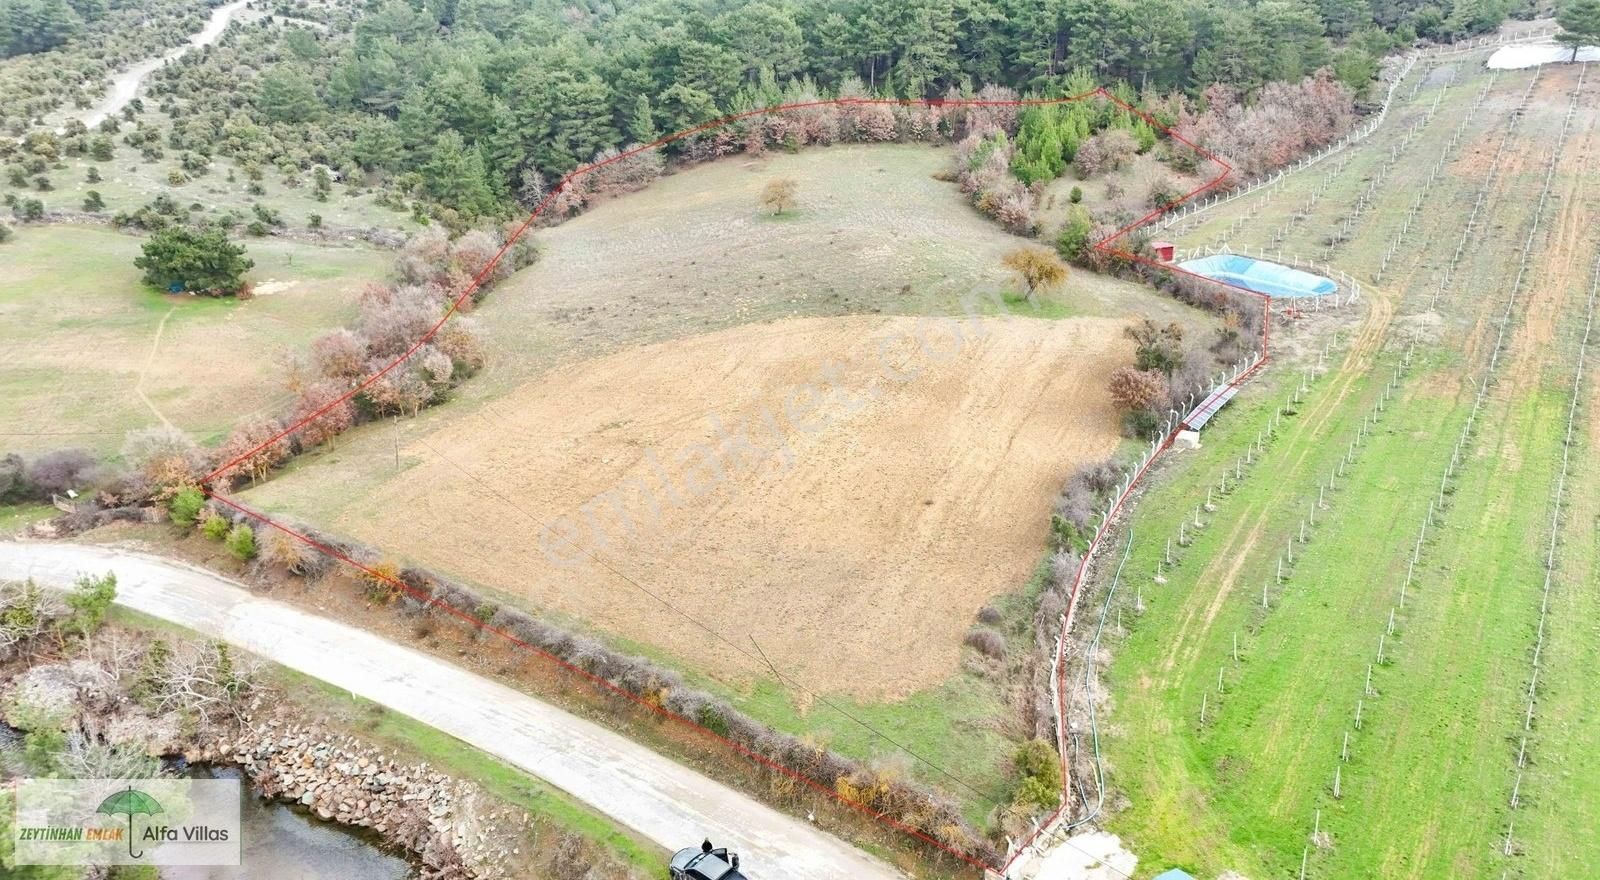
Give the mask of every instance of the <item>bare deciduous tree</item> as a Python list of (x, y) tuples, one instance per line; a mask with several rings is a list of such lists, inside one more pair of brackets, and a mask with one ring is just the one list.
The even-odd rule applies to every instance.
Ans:
[(96, 463), (93, 455), (87, 450), (79, 448), (67, 448), (46, 453), (33, 461), (28, 467), (28, 481), (43, 493), (65, 493), (68, 489), (82, 488), (88, 475), (93, 471)]
[(291, 449), (286, 438), (276, 436), (284, 429), (276, 419), (257, 416), (240, 425), (223, 445), (219, 454), (223, 462), (240, 459), (230, 471), (230, 475), (245, 475), (252, 483), (257, 482), (289, 456)]
[(443, 310), (437, 291), (433, 287), (418, 285), (404, 285), (382, 292), (374, 291), (372, 296), (362, 296), (358, 321), (358, 332), (366, 340), (368, 357), (389, 360), (404, 353), (428, 332), (439, 319)]
[(230, 718), (235, 721), (242, 720), (246, 697), (253, 687), (260, 667), (259, 661), (248, 655), (236, 656), (229, 646), (221, 642), (182, 641), (174, 644), (161, 663), (146, 671), (152, 680), (147, 683), (157, 711), (189, 712), (197, 716), (203, 725), (217, 718)]
[(457, 375), (470, 374), (482, 368), (486, 361), (477, 326), (471, 318), (459, 317), (453, 319), (443, 327), (433, 341), (433, 346), (449, 357), (455, 366)]
[(348, 329), (340, 329), (324, 335), (312, 343), (312, 361), (317, 374), (328, 379), (349, 380), (358, 378), (365, 363), (367, 346), (365, 340)]
[(163, 499), (182, 486), (193, 485), (203, 473), (207, 462), (207, 455), (182, 430), (166, 425), (132, 431), (127, 435), (122, 450), (123, 459), (158, 490), (157, 497)]
[(1221, 84), (1212, 85), (1203, 92), (1204, 113), (1184, 114), (1175, 129), (1177, 134), (1227, 158), (1240, 173), (1234, 176), (1240, 180), (1281, 166), (1306, 153), (1331, 143), (1349, 128), (1354, 119), (1354, 93), (1325, 70), (1295, 83), (1272, 82), (1265, 85), (1247, 106), (1237, 88)]
[[(451, 267), (468, 281), (477, 280), (479, 285), (475, 291), (475, 298), (479, 298), (492, 285), (508, 276), (513, 268), (510, 259), (499, 259), (490, 269), (490, 264), (500, 252), (502, 243), (495, 234), (481, 230), (472, 230), (463, 234), (450, 246), (450, 257)], [(462, 288), (455, 286), (446, 286), (447, 291), (458, 292)]]
[(157, 777), (161, 769), (160, 759), (147, 755), (136, 749), (106, 743), (75, 731), (68, 736), (66, 750), (56, 757), (58, 768), (66, 778), (85, 779), (143, 779)]
[(40, 588), (31, 581), (20, 583), (0, 583), (0, 661), (30, 651), (52, 628), (53, 621), (65, 614), (66, 608), (56, 595)]
[(329, 442), (351, 427), (355, 418), (355, 410), (349, 399), (339, 400), (347, 392), (334, 380), (324, 380), (313, 384), (303, 390), (297, 403), (291, 421), (297, 423), (309, 419), (298, 429), (297, 433), (303, 446), (310, 447)]
[(1078, 178), (1085, 179), (1104, 172), (1117, 170), (1137, 153), (1138, 145), (1133, 136), (1125, 130), (1112, 128), (1086, 139), (1079, 147), (1074, 157), (1073, 166)]
[[(362, 393), (380, 414), (395, 414), (414, 415), (435, 397), (435, 389), (429, 382), (418, 364), (412, 359), (391, 369), (365, 388)], [(380, 358), (375, 358), (368, 364), (374, 374), (387, 364)]]
[(331, 567), (331, 558), (314, 547), (278, 529), (265, 529), (260, 542), (260, 558), (267, 564), (284, 568), (295, 574), (310, 578), (319, 576)]

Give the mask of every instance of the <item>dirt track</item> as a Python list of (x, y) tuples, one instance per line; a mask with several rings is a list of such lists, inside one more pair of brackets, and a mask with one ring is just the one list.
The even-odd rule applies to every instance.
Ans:
[(423, 462), (386, 484), (341, 529), (384, 546), (413, 548), (418, 559), (736, 680), (768, 672), (758, 653), (815, 689), (893, 698), (942, 681), (958, 667), (963, 634), (984, 602), (1025, 582), (1037, 561), (1055, 491), (1075, 465), (1110, 454), (1118, 443), (1116, 415), (1104, 389), (1108, 372), (1132, 357), (1119, 320), (998, 318), (975, 323), (858, 317), (781, 321), (645, 347), (555, 370), (402, 451)]

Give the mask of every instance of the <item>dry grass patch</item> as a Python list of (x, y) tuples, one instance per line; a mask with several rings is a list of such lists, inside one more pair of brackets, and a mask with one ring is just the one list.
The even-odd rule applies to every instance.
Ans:
[(1065, 472), (1111, 453), (1119, 443), (1116, 415), (1104, 387), (1107, 373), (1130, 356), (1117, 319), (918, 321), (907, 318), (794, 319), (714, 333), (563, 367), (407, 445), (401, 456), (420, 463), (384, 483), (334, 527), (620, 637), (727, 680), (749, 681), (770, 671), (749, 656), (752, 636), (776, 667), (823, 691), (893, 699), (945, 681), (958, 668), (963, 634), (984, 603), (1025, 583), (1045, 542), (1045, 515)]

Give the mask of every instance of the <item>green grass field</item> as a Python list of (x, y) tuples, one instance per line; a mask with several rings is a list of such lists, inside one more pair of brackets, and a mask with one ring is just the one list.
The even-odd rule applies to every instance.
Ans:
[(368, 248), (325, 248), (273, 239), (247, 241), (248, 256), (256, 262), (247, 278), (269, 293), (244, 301), (165, 295), (143, 285), (134, 264), (142, 239), (88, 226), (25, 226), (0, 251), (0, 350), (5, 351), (5, 369), (0, 372), (0, 448), (27, 452), (76, 445), (104, 451), (119, 450), (127, 431), (168, 421), (206, 443), (218, 441), (240, 417), (256, 411), (274, 412), (290, 399), (283, 385), (282, 355), (305, 350), (311, 339), (352, 319), (361, 284), (385, 276), (390, 255)]
[[(1230, 870), (1263, 877), (1317, 878), (1573, 877), (1600, 856), (1594, 829), (1600, 782), (1578, 769), (1597, 741), (1592, 678), (1580, 671), (1600, 653), (1600, 632), (1594, 628), (1595, 510), (1600, 474), (1582, 453), (1599, 435), (1591, 409), (1574, 462), (1519, 808), (1512, 807), (1555, 485), (1595, 244), (1600, 191), (1591, 183), (1597, 119), (1589, 83), (1560, 162), (1484, 407), (1423, 543), (1414, 580), (1388, 634), (1417, 538), (1485, 371), (1576, 72), (1554, 67), (1543, 72), (1496, 176), (1483, 173), (1532, 71), (1501, 75), (1395, 265), (1394, 280), (1373, 291), (1347, 355), (1279, 428), (1267, 451), (1235, 485), (1232, 464), (1287, 396), (1303, 360), (1270, 370), (1206, 431), (1202, 450), (1177, 456), (1137, 505), (1131, 523), (1137, 538), (1127, 569), (1143, 579), (1144, 614), (1125, 608), (1129, 632), (1111, 647), (1106, 753), (1112, 783), (1129, 801), (1108, 823), (1141, 857), (1140, 877), (1179, 865), (1202, 877)], [(1462, 65), (1460, 82), (1413, 146), (1421, 171), (1397, 171), (1353, 239), (1334, 248), (1334, 264), (1368, 278), (1431, 164), (1487, 75)], [(1340, 222), (1393, 142), (1434, 96), (1424, 87), (1339, 175), (1286, 251), (1323, 247), (1319, 234)], [(1300, 542), (1298, 533), (1408, 344), (1415, 353), (1395, 398)], [(1166, 541), (1226, 471), (1230, 486), (1161, 585), (1152, 581)], [(1262, 243), (1306, 196), (1309, 176), (1266, 192), (1267, 206), (1238, 228), (1243, 242)], [(1429, 307), (1478, 189), (1489, 179), (1488, 208), (1452, 284)], [(1245, 198), (1207, 218), (1188, 241), (1218, 236), (1250, 208)], [(1282, 585), (1276, 568), (1292, 544), (1295, 558)], [(1578, 392), (1591, 408), (1596, 387), (1590, 378)], [(1285, 327), (1287, 350), (1310, 347)], [(1382, 638), (1385, 657), (1365, 683)], [(1510, 822), (1513, 856), (1502, 853)]]
[(0, 535), (7, 535), (20, 530), (34, 522), (55, 516), (58, 512), (54, 507), (47, 505), (25, 504), (27, 505), (8, 505), (0, 506)]

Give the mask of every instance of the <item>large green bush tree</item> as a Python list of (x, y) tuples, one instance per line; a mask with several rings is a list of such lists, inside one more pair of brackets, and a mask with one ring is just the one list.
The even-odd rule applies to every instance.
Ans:
[(62, 626), (65, 631), (87, 636), (99, 628), (116, 596), (117, 581), (114, 573), (109, 572), (102, 577), (83, 576), (76, 581), (73, 590), (65, 596), (65, 601), (70, 611)]
[(245, 256), (245, 248), (229, 241), (225, 233), (219, 229), (196, 230), (180, 226), (173, 226), (157, 231), (143, 246), (142, 255), (134, 260), (135, 266), (143, 270), (145, 283), (166, 290), (181, 290), (218, 296), (236, 294), (243, 285), (243, 275), (255, 264)]
[(187, 487), (177, 492), (169, 503), (169, 515), (173, 522), (181, 526), (189, 527), (193, 525), (205, 501), (204, 494), (196, 487)]

